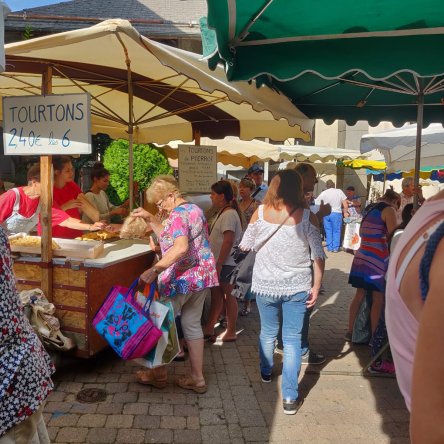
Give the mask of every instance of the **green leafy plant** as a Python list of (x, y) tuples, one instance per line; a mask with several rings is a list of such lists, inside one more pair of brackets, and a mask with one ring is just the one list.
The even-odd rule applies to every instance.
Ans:
[(31, 26), (30, 25), (26, 25), (24, 29), (23, 34), (22, 33), (23, 40), (28, 40), (33, 38), (34, 37), (33, 32), (33, 30)]
[[(127, 140), (120, 139), (112, 142), (105, 151), (103, 163), (106, 169), (110, 170), (110, 184), (121, 202), (125, 201), (129, 196), (129, 144)], [(137, 144), (133, 146), (134, 156), (134, 169), (133, 180), (138, 183), (139, 191), (144, 191), (149, 185), (153, 178), (160, 174), (171, 174), (172, 170), (165, 155), (151, 145), (143, 144)]]

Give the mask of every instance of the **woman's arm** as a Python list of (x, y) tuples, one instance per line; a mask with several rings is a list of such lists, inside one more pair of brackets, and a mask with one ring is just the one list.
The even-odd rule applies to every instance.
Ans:
[(154, 266), (150, 268), (144, 272), (140, 275), (140, 280), (148, 284), (154, 281), (160, 273), (181, 259), (188, 252), (189, 244), (189, 240), (188, 236), (180, 236), (175, 239), (173, 245)]
[(93, 224), (88, 224), (81, 221), (77, 219), (70, 217), (63, 221), (58, 224), (60, 226), (83, 231), (96, 231), (104, 229), (106, 225), (102, 222), (96, 222)]
[(219, 274), (222, 267), (229, 255), (233, 246), (235, 238), (235, 232), (231, 231), (232, 230), (228, 230), (223, 233), (223, 240), (219, 255), (216, 264), (216, 268)]
[(306, 304), (308, 309), (309, 308), (313, 307), (316, 303), (320, 290), (324, 272), (325, 264), (325, 259), (317, 258), (313, 260), (313, 267), (314, 273), (313, 284), (310, 292), (310, 296)]
[(444, 377), (444, 345), (442, 331), (442, 327), (444, 316), (444, 302), (442, 290), (442, 275), (444, 267), (444, 240), (442, 240), (435, 253), (429, 275), (429, 289), (424, 307), (421, 314), (413, 369), (410, 429), (411, 443), (416, 444), (428, 444), (434, 443), (439, 444), (444, 442)]
[(77, 200), (81, 203), (80, 208), (81, 212), (86, 214), (89, 218), (91, 220), (94, 222), (98, 222), (100, 219), (100, 214), (98, 209), (92, 204), (90, 202), (85, 196), (82, 192), (77, 196)]
[(381, 214), (381, 217), (385, 224), (387, 228), (388, 236), (391, 236), (393, 232), (394, 232), (398, 225), (398, 222), (396, 213), (393, 207), (387, 207), (385, 208), (384, 208)]

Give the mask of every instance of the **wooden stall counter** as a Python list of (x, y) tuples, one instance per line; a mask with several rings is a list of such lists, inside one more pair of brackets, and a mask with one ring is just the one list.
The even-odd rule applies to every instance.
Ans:
[[(102, 303), (113, 284), (128, 286), (145, 270), (151, 266), (155, 255), (151, 249), (147, 240), (126, 240), (122, 239), (105, 244), (103, 255), (97, 259), (53, 258), (53, 293), (51, 302), (56, 306), (56, 315), (60, 321), (63, 333), (75, 340), (77, 347), (73, 354), (78, 357), (88, 358), (105, 348), (107, 344), (97, 333), (92, 325), (92, 318)], [(14, 260), (14, 271), (17, 281), (18, 290), (26, 290), (34, 288), (41, 288), (41, 257), (21, 256)]]

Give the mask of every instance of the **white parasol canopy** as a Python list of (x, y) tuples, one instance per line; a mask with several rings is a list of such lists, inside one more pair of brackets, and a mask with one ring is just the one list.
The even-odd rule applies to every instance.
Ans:
[[(387, 164), (387, 172), (404, 171), (409, 171), (415, 168), (417, 124), (403, 126), (405, 127), (365, 135), (361, 139), (361, 153), (366, 153), (372, 150), (378, 150), (384, 157)], [(444, 165), (444, 129), (442, 124), (434, 123), (422, 129), (420, 167), (427, 167), (440, 166)]]
[[(355, 150), (349, 150), (338, 148), (330, 148), (299, 145), (278, 145), (272, 144), (258, 140), (244, 141), (232, 136), (228, 136), (223, 139), (218, 140), (214, 140), (207, 138), (201, 138), (201, 145), (217, 146), (218, 157), (218, 161), (226, 165), (241, 166), (239, 167), (247, 168), (256, 162), (276, 161), (319, 162), (325, 163), (330, 162), (336, 165), (336, 160), (362, 159), (369, 157)], [(178, 155), (177, 147), (184, 142), (181, 141), (173, 141), (162, 147), (166, 155), (171, 159), (177, 159)]]

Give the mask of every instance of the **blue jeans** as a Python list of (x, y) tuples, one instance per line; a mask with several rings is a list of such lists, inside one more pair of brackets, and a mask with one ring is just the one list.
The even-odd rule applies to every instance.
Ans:
[(273, 359), (275, 344), (279, 328), (279, 311), (282, 310), (282, 332), (284, 349), (282, 377), (282, 398), (286, 401), (294, 401), (298, 399), (298, 378), (301, 366), (301, 338), (305, 315), (307, 311), (306, 302), (309, 296), (308, 292), (304, 291), (288, 296), (282, 296), (278, 298), (268, 297), (256, 295), (256, 301), (259, 312), (261, 323), (261, 328), (259, 340), (260, 368), (262, 373), (266, 375), (271, 375), (274, 363)]
[(326, 237), (326, 246), (328, 251), (335, 251), (339, 250), (340, 246), (341, 237), (342, 219), (342, 213), (332, 213), (329, 215), (324, 217), (323, 220), (324, 229)]
[[(310, 317), (313, 310), (313, 307), (306, 311), (304, 318), (302, 330), (301, 335), (301, 356), (306, 355), (309, 351), (309, 331)], [(279, 328), (277, 340), (277, 346), (279, 349), (283, 349), (282, 330), (282, 314), (280, 310), (279, 315)]]

